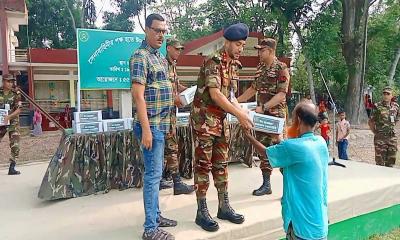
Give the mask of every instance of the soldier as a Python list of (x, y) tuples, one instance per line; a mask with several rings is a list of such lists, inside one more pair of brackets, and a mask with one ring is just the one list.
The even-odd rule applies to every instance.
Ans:
[[(186, 89), (186, 87), (180, 84), (177, 74), (176, 67), (176, 62), (181, 52), (184, 48), (177, 39), (167, 39), (167, 55), (169, 75), (169, 80), (171, 81), (173, 88), (174, 100), (175, 106), (172, 110), (171, 115), (171, 125), (170, 130), (165, 136), (165, 150), (164, 150), (166, 165), (166, 169), (172, 174), (173, 183), (174, 195), (186, 194), (190, 194), (194, 191), (194, 187), (187, 185), (183, 183), (180, 177), (179, 169), (178, 152), (178, 146), (176, 134), (176, 107), (181, 107), (182, 105), (178, 94)], [(164, 189), (169, 187), (166, 181), (163, 178), (160, 183), (160, 189)]]
[[(269, 38), (261, 40), (260, 44), (253, 47), (259, 51), (260, 61), (254, 80), (250, 88), (245, 91), (238, 99), (239, 102), (245, 102), (257, 93), (257, 105), (256, 112), (268, 115), (282, 118), (286, 118), (286, 94), (288, 90), (290, 76), (286, 65), (278, 60), (275, 55), (276, 47), (276, 40)], [(272, 168), (267, 160), (263, 156), (259, 156), (261, 161), (260, 166), (263, 177), (263, 182), (260, 188), (253, 191), (253, 195), (258, 196), (272, 193), (270, 181), (270, 176), (272, 172)], [(256, 132), (256, 136), (259, 141), (267, 147), (279, 143), (281, 139), (279, 135)]]
[(11, 151), (10, 165), (9, 168), (8, 175), (18, 175), (21, 173), (15, 169), (16, 163), (18, 161), (20, 148), (19, 147), (20, 134), (19, 129), (19, 115), (21, 111), (21, 95), (18, 89), (14, 88), (13, 86), (15, 79), (14, 75), (8, 74), (3, 75), (3, 87), (0, 88), (0, 109), (8, 109), (10, 114), (3, 119), (5, 123), (9, 122), (10, 124), (7, 126), (0, 126), (0, 142), (8, 131)]
[(391, 87), (385, 87), (383, 90), (383, 100), (375, 105), (372, 111), (371, 117), (368, 123), (371, 130), (374, 134), (375, 158), (376, 165), (391, 167), (395, 164), (397, 151), (397, 138), (395, 128), (396, 123), (400, 120), (399, 105), (395, 102), (390, 102), (393, 96), (393, 92)]
[(195, 223), (207, 231), (217, 231), (219, 227), (218, 223), (212, 219), (207, 208), (206, 195), (209, 185), (209, 173), (211, 169), (214, 181), (214, 184), (217, 189), (219, 202), (217, 218), (227, 220), (233, 223), (240, 224), (244, 222), (244, 216), (236, 213), (232, 208), (229, 203), (227, 188), (228, 178), (227, 174), (228, 144), (229, 129), (226, 114), (230, 113), (236, 116), (241, 125), (246, 129), (252, 128), (252, 123), (246, 112), (241, 109), (235, 97), (235, 91), (237, 90), (238, 70), (241, 66), (238, 60), (243, 51), (249, 30), (245, 24), (239, 23), (226, 28), (223, 35), (225, 39), (223, 48), (206, 59), (201, 67), (197, 82), (197, 87), (191, 111), (191, 123), (193, 131), (195, 154), (194, 182), (196, 186), (196, 192), (198, 208)]

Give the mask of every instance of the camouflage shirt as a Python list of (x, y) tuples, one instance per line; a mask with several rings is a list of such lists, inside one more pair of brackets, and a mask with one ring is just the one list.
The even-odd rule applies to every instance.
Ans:
[(191, 122), (193, 129), (199, 132), (207, 133), (216, 136), (221, 136), (223, 130), (227, 130), (226, 123), (227, 125), (226, 116), (226, 112), (215, 103), (211, 98), (209, 88), (218, 88), (225, 97), (230, 101), (232, 96), (237, 91), (238, 71), (242, 64), (237, 60), (233, 60), (227, 63), (227, 57), (223, 48), (220, 51), (210, 56), (206, 59), (201, 67), (197, 82), (197, 87), (191, 111)]
[(399, 106), (396, 102), (392, 102), (389, 104), (382, 101), (383, 102), (376, 103), (372, 113), (371, 118), (374, 122), (377, 133), (385, 135), (395, 134), (395, 126), (398, 121), (399, 121), (400, 117)]
[[(281, 62), (276, 58), (272, 64), (268, 69), (264, 63), (260, 63), (256, 70), (260, 75), (253, 80), (252, 87), (258, 92), (257, 97), (257, 105), (262, 106), (273, 98), (277, 93), (282, 92), (287, 93), (287, 89), (289, 84), (289, 79), (285, 76), (284, 72), (287, 68), (286, 64)], [(265, 111), (264, 114), (283, 118), (285, 117), (286, 107), (286, 100), (276, 106), (272, 108)]]
[[(3, 88), (0, 88), (0, 109), (5, 109), (6, 104), (8, 104), (10, 109), (9, 114), (11, 114), (15, 111), (22, 107), (21, 96), (21, 94), (18, 89), (13, 89), (6, 94)], [(11, 120), (10, 121), (10, 126), (15, 126), (19, 124), (19, 119), (18, 117)]]

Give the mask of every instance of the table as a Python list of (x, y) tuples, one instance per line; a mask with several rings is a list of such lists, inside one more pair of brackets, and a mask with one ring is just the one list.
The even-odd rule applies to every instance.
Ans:
[[(38, 197), (45, 200), (51, 200), (84, 196), (99, 193), (106, 193), (112, 189), (140, 188), (143, 184), (143, 169), (144, 167), (139, 149), (139, 142), (132, 130), (126, 130), (117, 132), (106, 132), (95, 134), (64, 134), (61, 139), (58, 149), (51, 159), (42, 181), (39, 191)], [(189, 179), (193, 177), (193, 154), (192, 131), (188, 126), (180, 126), (177, 130), (177, 137), (179, 144), (180, 161), (179, 168), (182, 177)], [(230, 161), (235, 162), (242, 162), (251, 168), (252, 162), (253, 149), (243, 136), (240, 127), (235, 124), (231, 124), (230, 156)]]

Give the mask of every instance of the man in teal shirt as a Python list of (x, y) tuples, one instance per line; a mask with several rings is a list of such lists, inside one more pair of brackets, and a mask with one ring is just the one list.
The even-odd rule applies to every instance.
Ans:
[(284, 222), (284, 227), (288, 240), (316, 240), (327, 239), (328, 231), (327, 200), (327, 180), (329, 155), (326, 143), (321, 136), (315, 136), (313, 133), (318, 118), (315, 105), (307, 103), (299, 103), (293, 112), (293, 116), (298, 123), (298, 138), (289, 139), (284, 141), (279, 144), (267, 148), (258, 141), (248, 132), (247, 137), (257, 150), (259, 154), (266, 156), (273, 168), (283, 168), (283, 178), (284, 184), (282, 201), (282, 214)]

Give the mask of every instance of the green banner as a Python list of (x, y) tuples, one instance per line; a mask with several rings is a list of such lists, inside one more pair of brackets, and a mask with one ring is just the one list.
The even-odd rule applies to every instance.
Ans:
[[(130, 89), (131, 86), (129, 64), (129, 60), (132, 54), (141, 44), (146, 35), (128, 32), (124, 32), (90, 29), (78, 29), (77, 32), (78, 39), (77, 44), (78, 60), (79, 82), (82, 90), (107, 89)], [(161, 49), (161, 53), (165, 56), (166, 52), (165, 41)]]

